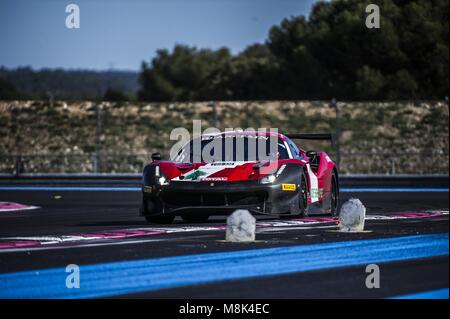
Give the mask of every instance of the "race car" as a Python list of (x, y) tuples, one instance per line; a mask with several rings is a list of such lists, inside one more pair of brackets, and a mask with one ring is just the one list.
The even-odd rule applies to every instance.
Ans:
[[(336, 165), (325, 152), (306, 151), (296, 145), (293, 140), (309, 139), (316, 140), (333, 140), (333, 134), (298, 134), (284, 135), (277, 132), (241, 131), (232, 131), (203, 135), (191, 140), (180, 149), (172, 161), (162, 161), (160, 153), (152, 153), (152, 162), (144, 167), (142, 181), (142, 204), (139, 212), (150, 223), (171, 223), (177, 215), (190, 222), (204, 222), (212, 215), (221, 215), (228, 214), (238, 209), (246, 209), (255, 214), (275, 215), (279, 217), (292, 216), (306, 216), (314, 214), (327, 214), (336, 215), (339, 195), (339, 179)], [(257, 153), (252, 150), (256, 147)]]

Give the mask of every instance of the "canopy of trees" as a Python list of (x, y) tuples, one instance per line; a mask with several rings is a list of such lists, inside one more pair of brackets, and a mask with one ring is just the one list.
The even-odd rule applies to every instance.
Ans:
[[(242, 53), (233, 56), (227, 48), (213, 50), (177, 45), (170, 51), (165, 49), (159, 50), (151, 62), (143, 62), (141, 73), (110, 71), (100, 72), (56, 69), (35, 71), (27, 67), (10, 70), (0, 67), (0, 99), (46, 99), (51, 96), (56, 99), (102, 99), (117, 101), (136, 97), (143, 101), (173, 101), (232, 100), (329, 99), (333, 97), (343, 100), (426, 99), (442, 99), (448, 95), (449, 55), (449, 0), (333, 0), (314, 4), (309, 17), (291, 16), (270, 29), (265, 43), (249, 45)], [(365, 23), (367, 14), (365, 10), (369, 3), (377, 3), (381, 12), (380, 29), (368, 29)]]
[[(448, 94), (449, 53), (448, 47), (449, 20), (449, 0), (387, 0), (373, 1), (351, 0), (337, 0), (327, 2), (319, 2), (314, 5), (308, 18), (301, 16), (288, 18), (270, 29), (266, 43), (252, 45), (236, 56), (231, 55), (228, 49), (208, 50), (176, 45), (172, 52), (160, 49), (151, 63), (143, 63), (139, 80), (140, 84), (138, 95), (139, 100), (158, 101), (252, 99), (328, 99), (332, 97), (349, 100), (372, 99), (441, 99)], [(376, 2), (381, 10), (381, 28), (369, 29), (365, 26), (367, 4)]]

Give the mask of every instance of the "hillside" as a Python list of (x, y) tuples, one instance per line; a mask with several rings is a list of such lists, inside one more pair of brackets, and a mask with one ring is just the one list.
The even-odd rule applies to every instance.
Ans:
[[(49, 94), (53, 95), (54, 99), (79, 100), (101, 99), (104, 95), (108, 88), (119, 91), (130, 98), (134, 97), (138, 88), (138, 73), (126, 71), (101, 71), (79, 70), (48, 69), (36, 70), (26, 67), (14, 69), (7, 69), (0, 66), (0, 79), (14, 88), (20, 98), (39, 99), (48, 98)], [(0, 94), (2, 86), (0, 83)]]
[[(342, 115), (341, 162), (341, 173), (369, 173), (388, 174), (393, 173), (448, 174), (448, 134), (449, 122), (448, 104), (441, 102), (385, 102), (339, 103)], [(26, 101), (0, 102), (0, 172), (11, 172), (16, 155), (25, 155), (26, 168), (28, 172), (92, 172), (94, 168), (96, 133), (96, 114), (91, 102), (74, 103), (56, 102), (52, 108), (46, 102)], [(192, 119), (203, 119), (202, 129), (212, 126), (212, 108), (210, 103), (141, 103), (137, 104), (104, 102), (99, 104), (101, 111), (101, 172), (139, 172), (153, 150), (167, 153), (174, 142), (169, 139), (170, 130), (177, 127), (184, 127), (192, 132)], [(221, 102), (216, 104), (220, 128), (279, 128), (279, 132), (334, 132), (335, 113), (326, 102), (310, 102), (306, 101), (280, 102)], [(327, 143), (322, 142), (314, 144), (301, 144), (305, 148), (322, 148), (334, 153)]]

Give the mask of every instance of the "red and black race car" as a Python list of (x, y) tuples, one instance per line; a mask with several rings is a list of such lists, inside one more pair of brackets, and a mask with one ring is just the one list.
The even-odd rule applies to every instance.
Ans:
[[(338, 172), (335, 164), (325, 152), (306, 151), (298, 147), (292, 140), (299, 139), (309, 139), (332, 140), (333, 134), (299, 134), (285, 135), (273, 132), (263, 132), (231, 131), (204, 135), (185, 144), (179, 151), (173, 161), (162, 161), (159, 152), (152, 155), (152, 162), (143, 168), (142, 203), (140, 212), (149, 222), (160, 223), (171, 223), (177, 214), (187, 221), (206, 221), (210, 215), (221, 215), (230, 213), (237, 209), (248, 209), (251, 213), (284, 216), (318, 214), (337, 214), (339, 190)], [(213, 155), (213, 160), (205, 158), (205, 154)], [(251, 152), (256, 146), (257, 152)], [(262, 146), (266, 146), (262, 153)]]

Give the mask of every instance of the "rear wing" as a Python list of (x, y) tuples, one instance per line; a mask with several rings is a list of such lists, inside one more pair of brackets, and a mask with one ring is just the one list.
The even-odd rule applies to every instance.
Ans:
[(336, 136), (336, 134), (332, 133), (295, 133), (291, 134), (285, 134), (288, 138), (292, 139), (309, 140), (330, 140), (332, 144), (333, 148), (335, 146)]

